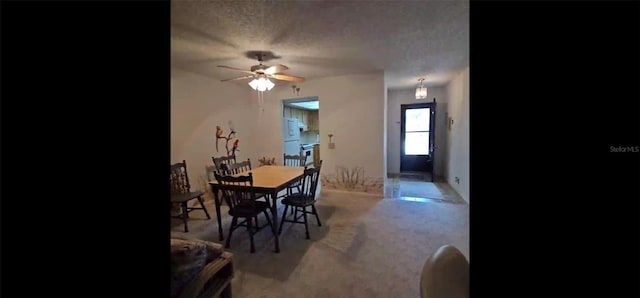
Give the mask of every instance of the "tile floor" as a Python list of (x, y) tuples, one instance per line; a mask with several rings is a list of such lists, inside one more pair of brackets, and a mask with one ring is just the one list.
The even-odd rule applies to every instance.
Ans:
[(457, 204), (467, 204), (449, 184), (437, 178), (434, 183), (428, 175), (396, 175), (390, 174), (385, 185), (384, 194), (385, 198), (405, 200), (419, 202), (433, 202)]

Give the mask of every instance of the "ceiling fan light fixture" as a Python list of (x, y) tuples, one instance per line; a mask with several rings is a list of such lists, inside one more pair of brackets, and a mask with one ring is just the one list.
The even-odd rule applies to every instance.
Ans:
[(276, 85), (268, 79), (265, 79), (266, 83), (266, 86), (267, 90), (270, 90)]
[(427, 97), (427, 88), (422, 85), (422, 83), (424, 80), (424, 78), (419, 78), (420, 84), (416, 90), (415, 94), (415, 98), (418, 99), (426, 99)]
[(251, 87), (253, 89), (259, 91), (268, 91), (272, 89), (275, 85), (275, 84), (266, 78), (262, 77), (260, 77), (260, 78), (252, 80), (252, 81), (248, 83)]
[(252, 89), (257, 90), (258, 86), (258, 80), (256, 79), (254, 79), (248, 83)]

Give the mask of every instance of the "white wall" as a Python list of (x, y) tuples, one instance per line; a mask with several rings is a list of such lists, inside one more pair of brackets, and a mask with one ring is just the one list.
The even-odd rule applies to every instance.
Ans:
[[(231, 83), (222, 83), (215, 79), (172, 68), (171, 77), (171, 163), (187, 160), (188, 173), (192, 189), (205, 190), (202, 178), (206, 175), (205, 167), (213, 164), (211, 156), (226, 156), (224, 140), (219, 141), (219, 152), (216, 152), (215, 143), (216, 126), (220, 125), (226, 136), (229, 131), (228, 120), (233, 121), (239, 141), (239, 147), (240, 151), (236, 153), (237, 159), (244, 159), (255, 155), (252, 151), (254, 146), (253, 135), (254, 120), (250, 111), (250, 88)], [(252, 159), (252, 164), (258, 165), (258, 160)]]
[(446, 144), (446, 128), (447, 96), (445, 87), (428, 87), (428, 99), (419, 100), (415, 99), (415, 88), (408, 89), (390, 90), (388, 92), (387, 137), (387, 163), (388, 173), (396, 174), (400, 172), (401, 138), (401, 105), (406, 104), (432, 102), (434, 97), (437, 101), (436, 108), (435, 138), (434, 151), (435, 159), (434, 170), (436, 177), (440, 176), (445, 177), (446, 153), (447, 149)]
[[(448, 160), (447, 159), (448, 166), (447, 181), (460, 195), (465, 201), (470, 202), (469, 191), (469, 125), (469, 68), (467, 67), (453, 78), (449, 83), (446, 88), (448, 100), (448, 113), (454, 122), (449, 132), (447, 141), (449, 145)], [(459, 177), (459, 183), (456, 183), (455, 177)]]
[[(282, 138), (281, 134), (282, 100), (297, 97), (319, 96), (320, 154), (323, 163), (322, 175), (335, 174), (336, 166), (352, 168), (357, 166), (364, 167), (364, 175), (370, 179), (380, 181), (386, 177), (385, 168), (386, 158), (384, 150), (385, 142), (384, 136), (385, 100), (386, 91), (383, 72), (359, 74), (320, 78), (297, 84), (301, 88), (298, 96), (292, 94), (291, 83), (276, 81), (276, 87), (265, 94), (264, 105), (262, 109), (257, 108), (257, 103), (253, 106), (255, 122), (255, 142), (257, 158), (264, 156), (278, 158), (282, 156)], [(333, 134), (332, 140), (335, 144), (335, 149), (328, 149), (329, 138), (327, 134)]]
[(389, 173), (388, 160), (388, 141), (389, 143), (388, 127), (391, 120), (390, 120), (388, 116), (389, 112), (389, 94), (388, 90), (387, 81), (385, 80), (384, 90), (385, 88), (384, 97), (384, 109), (383, 111), (384, 115), (384, 119), (383, 126), (385, 130), (383, 134), (383, 144), (384, 166), (383, 170), (385, 182), (386, 182), (387, 174)]

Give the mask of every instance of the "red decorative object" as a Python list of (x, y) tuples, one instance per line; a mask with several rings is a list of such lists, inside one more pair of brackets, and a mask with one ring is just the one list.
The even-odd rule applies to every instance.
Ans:
[(224, 132), (221, 128), (220, 126), (216, 126), (216, 152), (219, 152), (218, 147), (218, 143), (219, 139), (225, 139), (225, 144), (226, 152), (227, 156), (234, 157), (236, 151), (239, 151), (238, 146), (239, 148), (239, 140), (237, 139), (234, 140), (231, 150), (229, 147), (229, 142), (235, 137), (236, 133), (237, 132), (233, 129), (233, 125), (231, 121), (229, 121), (230, 130), (231, 130), (229, 134), (226, 136), (224, 136)]

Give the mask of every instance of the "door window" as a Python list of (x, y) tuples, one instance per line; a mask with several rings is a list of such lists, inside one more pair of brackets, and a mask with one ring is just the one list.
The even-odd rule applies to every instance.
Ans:
[(405, 112), (405, 145), (405, 155), (428, 155), (430, 146), (429, 142), (430, 140), (429, 136), (430, 132), (429, 130), (430, 122), (430, 108), (417, 108), (413, 109), (407, 109)]

